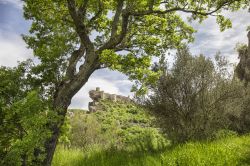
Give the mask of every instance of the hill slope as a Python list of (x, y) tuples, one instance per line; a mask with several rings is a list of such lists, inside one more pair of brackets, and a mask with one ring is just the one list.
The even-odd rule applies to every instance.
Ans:
[(63, 128), (64, 133), (60, 139), (61, 143), (65, 146), (77, 148), (87, 148), (97, 144), (100, 147), (105, 148), (114, 147), (120, 149), (124, 149), (132, 151), (134, 150), (147, 151), (156, 151), (164, 148), (169, 145), (169, 141), (164, 138), (159, 129), (154, 126), (153, 123), (155, 119), (154, 117), (150, 115), (148, 111), (132, 102), (113, 102), (109, 100), (103, 100), (98, 103), (98, 111), (94, 112), (89, 112), (78, 110), (69, 110), (74, 115), (69, 115), (66, 123)]
[(84, 111), (75, 111), (75, 115), (69, 118), (69, 124), (71, 128), (68, 134), (70, 146), (66, 146), (62, 142), (57, 148), (53, 162), (53, 166), (116, 166), (120, 165), (125, 166), (179, 166), (177, 165), (186, 166), (221, 166), (250, 165), (250, 135), (240, 136), (238, 137), (233, 135), (229, 136), (225, 136), (218, 140), (211, 142), (202, 142), (188, 143), (181, 145), (171, 147), (169, 143), (161, 134), (159, 130), (152, 125), (154, 118), (144, 109), (132, 103), (116, 103), (109, 101), (100, 101), (101, 111), (88, 114)]

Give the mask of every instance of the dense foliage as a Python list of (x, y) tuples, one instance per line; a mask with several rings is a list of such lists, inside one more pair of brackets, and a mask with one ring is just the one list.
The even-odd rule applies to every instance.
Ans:
[[(75, 148), (80, 148), (84, 149), (88, 148), (97, 147), (105, 149), (111, 148), (120, 149), (126, 150), (153, 151), (159, 150), (165, 148), (169, 143), (160, 132), (159, 130), (153, 126), (154, 118), (150, 116), (148, 112), (133, 103), (114, 103), (110, 101), (102, 101), (101, 104), (102, 110), (92, 113), (87, 113), (83, 111), (73, 110), (74, 116), (70, 117), (65, 125), (69, 125), (71, 127), (68, 127), (69, 131), (62, 135), (60, 139), (64, 145), (68, 145), (68, 147)], [(66, 135), (69, 139), (63, 139)], [(70, 140), (68, 142), (64, 140)]]
[(29, 68), (30, 62), (29, 61), (18, 64), (18, 67), (12, 68), (0, 67), (0, 80), (1, 78), (0, 87), (0, 147), (0, 159), (1, 157), (0, 165), (12, 166), (27, 165), (37, 165), (45, 156), (41, 155), (43, 145), (45, 140), (50, 136), (50, 132), (46, 125), (50, 118), (48, 118), (51, 113), (49, 110), (48, 104), (49, 102), (40, 95), (39, 90), (35, 85), (31, 83), (34, 80), (30, 78), (31, 77), (25, 73)]
[[(198, 56), (192, 56), (186, 47), (178, 50), (175, 61), (172, 68), (163, 67), (163, 74), (156, 86), (151, 86), (151, 93), (146, 101), (146, 105), (150, 107), (152, 111), (158, 118), (158, 122), (169, 138), (175, 142), (184, 142), (190, 140), (198, 140), (212, 138), (214, 133), (222, 129), (233, 129), (239, 133), (241, 129), (246, 130), (244, 126), (250, 122), (247, 120), (243, 120), (242, 116), (246, 116), (246, 107), (249, 107), (249, 103), (245, 101), (248, 97), (246, 90), (242, 84), (228, 72), (228, 63), (224, 58), (219, 55), (216, 55), (214, 63), (211, 59), (206, 58), (202, 55)], [(238, 114), (238, 122), (237, 121), (235, 115)], [(237, 123), (239, 129), (234, 128)], [(242, 121), (243, 122), (239, 122), (240, 116)], [(247, 123), (242, 125), (241, 123)]]
[(5, 115), (2, 123), (1, 124), (1, 165), (11, 166), (28, 165), (35, 165), (46, 156), (41, 156), (37, 150), (44, 150), (42, 149), (44, 142), (44, 140), (50, 136), (50, 131), (46, 127), (48, 119), (46, 115), (50, 113), (46, 107), (46, 103), (42, 101), (36, 92), (30, 92), (26, 97), (19, 101), (15, 102), (9, 107), (4, 107), (1, 112)]

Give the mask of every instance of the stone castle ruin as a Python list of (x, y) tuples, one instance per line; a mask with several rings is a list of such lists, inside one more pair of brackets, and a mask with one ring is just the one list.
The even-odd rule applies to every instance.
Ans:
[(103, 91), (101, 91), (99, 87), (96, 87), (96, 90), (93, 90), (89, 91), (89, 94), (90, 98), (94, 101), (90, 102), (89, 102), (88, 106), (89, 112), (96, 112), (96, 111), (101, 109), (101, 106), (99, 104), (100, 100), (109, 100), (115, 102), (131, 102), (132, 100), (128, 97), (120, 95), (106, 93)]

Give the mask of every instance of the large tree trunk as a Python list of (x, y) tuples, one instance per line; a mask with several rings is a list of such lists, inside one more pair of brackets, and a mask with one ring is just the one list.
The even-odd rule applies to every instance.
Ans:
[(63, 82), (56, 92), (54, 97), (53, 104), (53, 111), (55, 111), (61, 118), (57, 120), (57, 122), (53, 124), (50, 125), (50, 130), (51, 128), (52, 133), (51, 137), (46, 141), (45, 150), (46, 148), (46, 157), (44, 161), (43, 162), (43, 166), (50, 166), (52, 162), (53, 157), (56, 147), (58, 139), (60, 135), (60, 129), (64, 122), (64, 120), (66, 116), (67, 110), (71, 102), (71, 100), (76, 93), (84, 86), (93, 72), (98, 69), (99, 66), (96, 62), (96, 58), (95, 60), (93, 55), (91, 59), (82, 65), (81, 70), (78, 74), (71, 78), (69, 81)]
[[(61, 116), (59, 117), (61, 118), (57, 119), (56, 123), (53, 124), (49, 124), (50, 128), (50, 129), (52, 133), (51, 137), (47, 140), (46, 141), (45, 145), (46, 153), (46, 157), (44, 161), (43, 160), (43, 165), (46, 166), (50, 166), (52, 162), (53, 156), (55, 151), (59, 136), (60, 136), (60, 129), (64, 122), (65, 117), (67, 112), (67, 109), (70, 104), (70, 100), (72, 99), (63, 100), (59, 101), (61, 100), (59, 98), (62, 96), (58, 96), (56, 101), (58, 101), (59, 102), (55, 103), (54, 104), (53, 110), (57, 112), (57, 115)], [(65, 102), (66, 101), (68, 102)]]

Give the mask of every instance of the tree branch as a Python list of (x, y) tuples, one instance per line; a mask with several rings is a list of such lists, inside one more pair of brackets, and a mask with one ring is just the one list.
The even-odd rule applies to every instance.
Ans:
[(104, 7), (103, 6), (103, 2), (102, 4), (101, 0), (98, 0), (98, 7), (99, 5), (97, 13), (90, 19), (88, 27), (89, 26), (91, 26), (94, 21), (100, 16), (102, 12)]
[[(229, 5), (238, 1), (240, 0), (232, 0), (230, 1), (225, 1), (217, 6), (215, 9), (209, 12), (202, 12), (198, 10), (201, 8), (195, 9), (197, 10), (186, 9), (186, 6), (188, 6), (188, 3), (187, 3), (182, 7), (178, 6), (170, 9), (164, 10), (148, 10), (135, 12), (131, 12), (131, 15), (136, 16), (141, 16), (153, 14), (165, 14), (171, 12), (177, 11), (181, 11), (186, 13), (190, 13), (198, 15), (207, 16), (207, 15), (211, 15), (219, 10), (225, 6)], [(161, 4), (169, 3), (166, 0), (165, 2), (161, 2)], [(151, 7), (152, 9), (152, 6)]]
[(81, 17), (77, 14), (75, 1), (73, 0), (67, 0), (68, 4), (68, 6), (69, 12), (72, 18), (75, 25), (76, 31), (80, 38), (82, 44), (85, 46), (87, 52), (88, 51), (94, 51), (94, 46), (90, 39), (88, 35), (88, 32), (85, 26), (82, 21), (83, 21)]
[[(227, 1), (225, 1), (217, 6), (216, 8), (212, 10), (207, 12), (203, 12), (199, 9), (193, 10), (195, 9), (187, 9), (187, 4), (186, 4), (182, 7), (177, 6), (170, 9), (164, 10), (153, 10), (153, 8), (152, 3), (149, 7), (151, 8), (149, 10), (139, 11), (130, 11), (126, 8), (127, 9), (122, 10), (122, 0), (120, 0), (117, 5), (117, 9), (115, 15), (112, 26), (111, 34), (111, 38), (101, 47), (100, 47), (98, 51), (100, 52), (105, 49), (112, 49), (116, 47), (123, 39), (126, 36), (128, 28), (127, 29), (128, 24), (129, 20), (128, 22), (130, 16), (143, 16), (153, 14), (163, 14), (179, 11), (187, 13), (191, 13), (196, 15), (200, 15), (204, 16), (211, 15), (214, 13), (215, 13), (224, 7), (224, 6), (229, 5), (235, 2), (235, 0)], [(119, 18), (122, 13), (122, 29), (119, 35), (116, 35), (117, 27), (118, 21), (119, 23)]]
[(71, 78), (75, 75), (76, 70), (76, 66), (81, 57), (83, 57), (85, 52), (85, 49), (83, 45), (81, 45), (79, 49), (74, 51), (69, 59), (69, 63), (66, 71), (66, 77), (70, 79)]
[(121, 15), (123, 4), (124, 1), (123, 0), (119, 0), (117, 6), (116, 10), (112, 24), (111, 34), (111, 38), (112, 38), (116, 35), (119, 19), (120, 15)]
[(87, 7), (89, 0), (84, 0), (83, 4), (80, 6), (78, 11), (77, 12), (80, 18), (83, 19), (84, 19), (86, 14), (87, 8)]
[(111, 49), (115, 48), (118, 44), (120, 44), (123, 39), (126, 35), (127, 33), (129, 16), (130, 16), (126, 9), (122, 12), (122, 26), (121, 31), (119, 35), (115, 35), (106, 42), (103, 46), (99, 48), (98, 52), (100, 53), (102, 51), (106, 49)]

